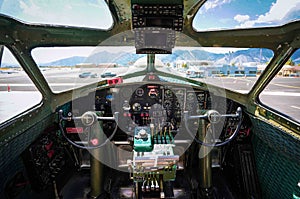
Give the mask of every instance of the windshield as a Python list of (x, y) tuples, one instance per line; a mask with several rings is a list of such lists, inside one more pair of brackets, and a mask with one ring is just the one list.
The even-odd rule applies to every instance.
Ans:
[(300, 120), (299, 109), (300, 111), (300, 103), (299, 99), (300, 95), (299, 79), (300, 75), (300, 49), (297, 49), (289, 59), (278, 72), (276, 76), (267, 86), (260, 95), (259, 98), (260, 102), (269, 107), (280, 112), (293, 119), (299, 122)]
[(200, 47), (194, 48), (179, 48), (174, 50), (172, 55), (164, 55), (158, 56), (165, 64), (165, 68), (172, 70), (179, 72), (181, 76), (221, 87), (243, 93), (248, 93), (273, 56), (273, 52), (269, 49), (255, 48), (247, 48), (243, 49), (239, 48), (214, 48)]
[(129, 73), (134, 73), (140, 71), (145, 70), (146, 66), (146, 55), (141, 55), (135, 54), (135, 47), (127, 47), (99, 46), (97, 47), (59, 47), (37, 48), (32, 51), (32, 54), (40, 69), (54, 92), (59, 92), (83, 86), (92, 83), (96, 83), (102, 80), (118, 76), (123, 76)]
[[(191, 78), (197, 81), (204, 82), (222, 87), (244, 93), (249, 92), (255, 82), (270, 60), (273, 56), (273, 51), (266, 49), (262, 49), (252, 48), (248, 49), (230, 48), (215, 48), (193, 47), (178, 47), (174, 49), (172, 54), (160, 54), (155, 56), (155, 66), (156, 70), (190, 79)], [(32, 51), (32, 54), (42, 72), (46, 78), (51, 88), (55, 92), (59, 92), (84, 85), (119, 76), (123, 76), (145, 70), (147, 66), (147, 56), (144, 54), (135, 54), (135, 47), (117, 47), (100, 46), (96, 47), (55, 47), (37, 48)]]

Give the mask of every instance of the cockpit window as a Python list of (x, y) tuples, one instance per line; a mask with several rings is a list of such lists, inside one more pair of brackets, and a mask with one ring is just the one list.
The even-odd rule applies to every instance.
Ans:
[(300, 108), (300, 100), (299, 102), (300, 94), (300, 49), (298, 49), (285, 64), (278, 73), (276, 77), (272, 80), (260, 95), (259, 98), (262, 103), (276, 110), (281, 113), (285, 114), (295, 120), (300, 121), (300, 114), (299, 116)]
[(20, 65), (10, 51), (6, 47), (0, 46), (0, 55), (3, 51), (2, 59), (0, 59), (0, 123), (1, 123), (23, 112), (37, 104), (41, 102), (42, 96), (30, 79), (24, 71), (20, 66)]
[(168, 55), (159, 55), (155, 56), (164, 64), (156, 69), (168, 73), (175, 74), (198, 81), (243, 93), (248, 93), (273, 56), (273, 51), (268, 49), (256, 48), (239, 48), (199, 47), (191, 47), (189, 48), (180, 47), (173, 49), (173, 53)]
[(129, 73), (134, 73), (140, 71), (145, 70), (147, 65), (146, 55), (142, 54), (136, 54), (135, 48), (130, 46), (122, 47), (96, 46), (98, 47), (46, 47), (33, 49), (32, 55), (51, 88), (56, 93), (75, 88), (94, 83), (96, 86), (98, 82), (105, 79), (113, 78), (119, 76), (123, 76)]
[[(242, 93), (248, 93), (267, 64), (273, 58), (273, 51), (268, 49), (254, 48), (246, 49), (236, 48), (215, 48), (193, 47), (175, 47), (172, 54), (159, 54), (155, 56), (155, 66), (156, 70), (175, 75), (214, 85)], [(32, 55), (53, 91), (58, 92), (98, 82), (102, 80), (134, 73), (145, 70), (147, 66), (147, 58), (146, 54), (136, 54), (136, 49), (132, 46), (120, 47), (98, 46), (96, 47), (46, 47), (33, 49)]]
[(208, 0), (199, 10), (194, 20), (193, 25), (196, 30), (201, 31), (213, 30), (228, 29), (245, 28), (258, 27), (277, 26), (285, 24), (292, 21), (300, 19), (300, 0), (290, 0), (287, 4), (287, 1), (283, 0), (241, 0), (237, 1), (229, 0)]
[(109, 29), (112, 25), (113, 21), (110, 12), (104, 0), (53, 0), (49, 1), (31, 0), (4, 0), (0, 2), (0, 13), (4, 14), (23, 21), (30, 23), (46, 24), (61, 25), (81, 27), (85, 27), (103, 29)]

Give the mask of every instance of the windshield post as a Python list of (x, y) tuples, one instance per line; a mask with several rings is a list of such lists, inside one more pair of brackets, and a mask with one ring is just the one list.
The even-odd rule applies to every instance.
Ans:
[(147, 71), (150, 72), (154, 72), (155, 70), (155, 65), (154, 67), (155, 63), (155, 54), (147, 54)]
[(2, 45), (0, 45), (0, 66), (1, 68), (3, 54), (4, 50), (4, 46)]

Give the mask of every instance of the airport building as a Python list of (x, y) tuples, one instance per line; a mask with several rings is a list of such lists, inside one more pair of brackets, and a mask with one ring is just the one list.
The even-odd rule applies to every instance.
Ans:
[(231, 65), (225, 64), (215, 64), (214, 62), (210, 61), (188, 61), (180, 60), (175, 63), (175, 67), (178, 71), (179, 70), (185, 69), (186, 71), (187, 77), (205, 77), (226, 76), (239, 77), (243, 76), (250, 77), (255, 77), (258, 71), (258, 68), (256, 63), (246, 63), (240, 66)]

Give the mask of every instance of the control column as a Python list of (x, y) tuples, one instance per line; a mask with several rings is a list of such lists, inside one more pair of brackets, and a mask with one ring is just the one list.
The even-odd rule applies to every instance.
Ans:
[[(104, 179), (103, 164), (99, 161), (101, 157), (106, 154), (103, 154), (103, 148), (99, 148), (95, 149), (88, 150), (91, 154), (90, 158), (91, 166), (91, 190), (89, 194), (90, 198), (101, 198), (100, 196), (105, 193), (104, 192)], [(106, 139), (106, 136), (103, 131), (103, 121), (99, 121), (99, 126), (97, 126), (97, 124), (92, 126), (91, 129), (96, 137), (98, 138), (99, 142), (99, 143), (103, 143)]]
[[(213, 198), (212, 187), (212, 164), (210, 151), (212, 150), (212, 147), (201, 145), (199, 145), (199, 160), (200, 174), (201, 172), (199, 183), (199, 194), (200, 198)], [(208, 125), (206, 121), (207, 120), (200, 120), (198, 131), (198, 136), (200, 140), (203, 140), (203, 142), (206, 142), (207, 126)]]

